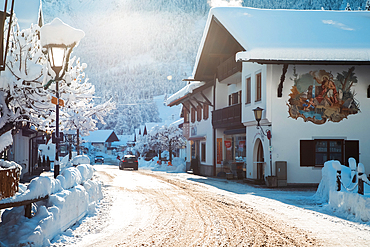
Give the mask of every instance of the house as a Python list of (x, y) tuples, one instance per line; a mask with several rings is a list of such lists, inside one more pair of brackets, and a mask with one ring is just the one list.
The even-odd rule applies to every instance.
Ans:
[(25, 125), (13, 130), (12, 133), (13, 142), (9, 149), (6, 153), (8, 153), (8, 159), (14, 161), (22, 166), (21, 179), (26, 175), (37, 175), (44, 170), (43, 169), (39, 169), (41, 164), (38, 164), (38, 160), (39, 156), (38, 146), (45, 143), (47, 139), (47, 136), (44, 132), (38, 131), (32, 126), (28, 124)]
[[(279, 186), (291, 184), (318, 184), (321, 179), (321, 170), (326, 160), (335, 159), (347, 164), (348, 157), (353, 157), (360, 163), (370, 163), (370, 148), (369, 131), (367, 127), (370, 110), (370, 88), (368, 79), (370, 75), (370, 12), (362, 11), (272, 10), (238, 7), (218, 7), (210, 10), (203, 37), (197, 55), (192, 78), (186, 79), (191, 83), (170, 97), (166, 103), (170, 106), (182, 104), (184, 108), (184, 134), (189, 142), (187, 154), (192, 160), (198, 155), (200, 162), (200, 173), (204, 175), (215, 176), (226, 168), (232, 169), (243, 163), (246, 178), (258, 182), (263, 182), (267, 176), (277, 176)], [(260, 123), (255, 120), (254, 109), (263, 109)]]
[(121, 153), (128, 149), (130, 147), (134, 146), (134, 139), (135, 135), (133, 134), (129, 135), (117, 135), (119, 141), (115, 142), (112, 143), (112, 147), (116, 149), (117, 154)]
[(95, 131), (91, 131), (89, 136), (82, 137), (83, 141), (88, 143), (95, 148), (95, 150), (99, 152), (103, 152), (108, 154), (112, 154), (113, 147), (112, 144), (114, 142), (120, 141), (119, 140), (117, 136), (113, 130), (97, 130)]

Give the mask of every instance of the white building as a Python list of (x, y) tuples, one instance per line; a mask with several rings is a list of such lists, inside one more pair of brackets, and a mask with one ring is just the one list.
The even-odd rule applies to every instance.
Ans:
[[(278, 175), (279, 185), (294, 184), (318, 184), (321, 179), (321, 168), (326, 160), (336, 159), (345, 164), (349, 157), (354, 157), (357, 161), (365, 164), (370, 162), (370, 134), (367, 126), (370, 113), (370, 88), (369, 84), (370, 68), (370, 12), (362, 11), (318, 11), (296, 10), (268, 10), (238, 7), (211, 8), (196, 60), (192, 80), (201, 82), (194, 88), (177, 92), (167, 100), (169, 106), (181, 104), (193, 115), (197, 112), (204, 117), (187, 121), (186, 116), (183, 121), (188, 123), (188, 138), (189, 142), (188, 157), (200, 156), (201, 174), (215, 176), (222, 168), (221, 164), (227, 162), (232, 169), (244, 162), (246, 178), (263, 182), (266, 176)], [(257, 126), (253, 111), (258, 107), (264, 109), (261, 122), (263, 133)], [(268, 129), (273, 136), (270, 140), (264, 135)]]

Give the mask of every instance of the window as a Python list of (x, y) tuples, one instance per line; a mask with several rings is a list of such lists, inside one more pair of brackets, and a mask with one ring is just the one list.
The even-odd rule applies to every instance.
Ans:
[(201, 144), (201, 162), (206, 162), (206, 144), (207, 143), (203, 142)]
[(256, 76), (256, 98), (255, 100), (256, 102), (261, 101), (261, 73), (258, 73)]
[(323, 166), (326, 161), (331, 160), (338, 160), (341, 164), (348, 165), (348, 158), (351, 157), (355, 158), (358, 163), (359, 157), (359, 142), (354, 140), (330, 139), (318, 139), (314, 140), (300, 140), (300, 166)]
[(233, 94), (229, 95), (229, 106), (232, 105), (238, 104), (241, 103), (241, 91), (237, 91), (239, 92), (231, 93)]
[(246, 80), (246, 104), (250, 104), (251, 102), (251, 77), (248, 77)]
[(191, 108), (191, 122), (194, 123), (195, 121), (195, 108)]
[(197, 108), (197, 120), (198, 122), (202, 120), (202, 109), (201, 105), (198, 105)]
[(209, 105), (207, 104), (203, 104), (203, 119), (206, 120), (209, 118)]
[(342, 164), (342, 154), (343, 144), (342, 140), (316, 140), (315, 145), (315, 165), (322, 165), (328, 160), (337, 160), (341, 162)]

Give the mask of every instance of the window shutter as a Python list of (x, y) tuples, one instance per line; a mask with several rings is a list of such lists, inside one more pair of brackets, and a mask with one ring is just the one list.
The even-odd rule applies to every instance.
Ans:
[(346, 140), (345, 143), (345, 165), (348, 166), (349, 166), (348, 161), (349, 158), (352, 157), (356, 159), (356, 163), (360, 162), (359, 161), (359, 141), (357, 140)]
[(191, 122), (194, 123), (195, 121), (195, 108), (191, 108)]
[(300, 166), (315, 166), (315, 141), (313, 140), (300, 140)]

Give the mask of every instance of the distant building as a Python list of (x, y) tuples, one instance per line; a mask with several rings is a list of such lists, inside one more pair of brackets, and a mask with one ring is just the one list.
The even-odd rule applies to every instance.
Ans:
[(103, 152), (109, 154), (111, 154), (113, 149), (112, 143), (114, 142), (118, 142), (119, 140), (117, 136), (113, 130), (97, 130), (95, 131), (91, 131), (89, 136), (86, 136), (82, 137), (82, 140), (90, 144), (94, 147), (96, 151)]

